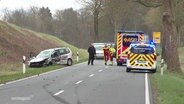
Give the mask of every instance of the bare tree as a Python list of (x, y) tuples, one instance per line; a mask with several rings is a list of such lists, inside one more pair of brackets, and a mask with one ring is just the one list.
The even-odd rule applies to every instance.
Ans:
[(86, 8), (90, 11), (91, 11), (92, 15), (93, 13), (94, 19), (94, 30), (95, 36), (94, 37), (94, 41), (97, 41), (98, 39), (99, 33), (98, 28), (99, 24), (98, 26), (99, 22), (99, 16), (100, 12), (102, 9), (103, 4), (104, 0), (81, 0), (81, 2), (85, 7)]
[(46, 7), (43, 7), (39, 9), (39, 13), (38, 13), (41, 23), (41, 27), (40, 28), (41, 32), (52, 34), (53, 29), (52, 31), (53, 28), (52, 27), (52, 21), (53, 17), (52, 19), (52, 14), (49, 8), (48, 7), (44, 8)]
[(168, 66), (168, 68), (170, 71), (179, 72), (181, 71), (181, 69), (180, 65), (178, 52), (177, 47), (177, 36), (176, 26), (174, 18), (173, 7), (172, 0), (137, 0), (135, 1), (147, 7), (156, 7), (163, 6), (163, 26), (162, 47), (163, 45), (162, 50), (163, 48), (162, 55), (164, 59), (165, 59)]
[(159, 7), (157, 8), (150, 8), (150, 9), (146, 14), (144, 19), (145, 23), (148, 27), (150, 30), (155, 31), (162, 31), (163, 30), (162, 17), (162, 13), (161, 9), (163, 8)]
[(183, 42), (184, 38), (184, 20), (183, 15), (184, 17), (184, 11), (183, 13), (184, 9), (184, 1), (182, 0), (174, 0), (172, 1), (174, 5), (173, 8), (175, 13), (176, 27), (178, 34), (179, 35), (177, 41), (178, 39), (178, 46), (179, 46), (183, 47), (184, 45), (184, 40)]
[[(116, 34), (117, 31), (122, 30), (138, 30), (147, 31), (148, 29), (149, 28), (145, 26), (147, 25), (143, 23), (145, 22), (144, 18), (139, 18), (143, 16), (148, 10), (150, 10), (145, 7), (137, 3), (133, 2), (129, 0), (106, 0), (103, 7), (103, 11), (105, 15), (106, 18), (108, 18), (108, 21), (104, 22), (106, 23), (110, 22), (110, 25), (104, 26), (104, 27), (108, 28), (108, 26), (111, 26), (113, 33), (113, 34)], [(110, 34), (112, 35), (107, 37), (112, 38), (114, 39), (112, 40), (116, 40), (116, 35), (113, 36), (115, 37), (111, 37), (114, 35)], [(107, 39), (106, 37), (105, 39)], [(100, 30), (101, 32), (101, 29)]]
[(69, 9), (61, 10), (56, 11), (55, 18), (55, 22), (57, 27), (55, 27), (55, 29), (57, 32), (58, 33), (59, 33), (60, 38), (61, 38), (74, 45), (80, 46), (81, 39), (80, 34), (81, 36), (80, 32), (79, 23), (80, 19), (79, 21), (79, 15), (77, 11), (73, 10), (73, 8), (67, 8)]

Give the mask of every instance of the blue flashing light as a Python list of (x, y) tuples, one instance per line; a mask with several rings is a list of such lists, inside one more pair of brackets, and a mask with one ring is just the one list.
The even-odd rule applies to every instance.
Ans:
[(135, 48), (137, 45), (135, 44), (130, 44), (133, 45), (131, 46)]
[(156, 47), (154, 45), (150, 45), (150, 47)]
[(155, 45), (154, 41), (153, 40), (149, 40), (148, 44), (149, 43), (151, 45)]
[(154, 45), (154, 42), (149, 43), (152, 45)]

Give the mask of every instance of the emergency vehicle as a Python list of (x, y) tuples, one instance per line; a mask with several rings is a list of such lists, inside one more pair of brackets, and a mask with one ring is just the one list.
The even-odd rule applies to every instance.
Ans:
[(118, 32), (117, 35), (117, 41), (116, 46), (117, 44), (116, 51), (116, 58), (117, 64), (118, 66), (126, 64), (127, 58), (127, 54), (130, 48), (131, 47), (129, 47), (132, 42), (139, 42), (144, 40), (144, 33), (140, 31), (120, 31), (122, 32)]
[(156, 53), (155, 44), (153, 43), (132, 43), (130, 46), (130, 50), (128, 54), (127, 63), (127, 67), (126, 71), (129, 72), (132, 70), (145, 70), (152, 71), (154, 74), (156, 71)]

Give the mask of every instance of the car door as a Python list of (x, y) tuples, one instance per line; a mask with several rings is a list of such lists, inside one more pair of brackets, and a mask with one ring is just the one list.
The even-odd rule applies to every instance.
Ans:
[(57, 48), (57, 50), (54, 50), (53, 54), (51, 55), (52, 59), (52, 62), (56, 63), (61, 61), (59, 60), (61, 59), (60, 56), (60, 52)]
[(59, 49), (60, 57), (60, 61), (62, 64), (66, 64), (67, 63), (68, 55), (67, 56), (68, 52), (65, 48), (61, 48), (63, 49)]

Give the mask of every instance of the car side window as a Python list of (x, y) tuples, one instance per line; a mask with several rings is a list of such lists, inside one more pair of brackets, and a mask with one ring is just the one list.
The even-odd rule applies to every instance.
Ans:
[(60, 49), (59, 51), (61, 56), (62, 55), (67, 54), (67, 53), (66, 49)]
[(66, 48), (65, 51), (66, 49), (66, 53), (70, 53), (70, 50)]
[(53, 54), (52, 53), (52, 57), (58, 57), (59, 55), (59, 50), (55, 50)]

